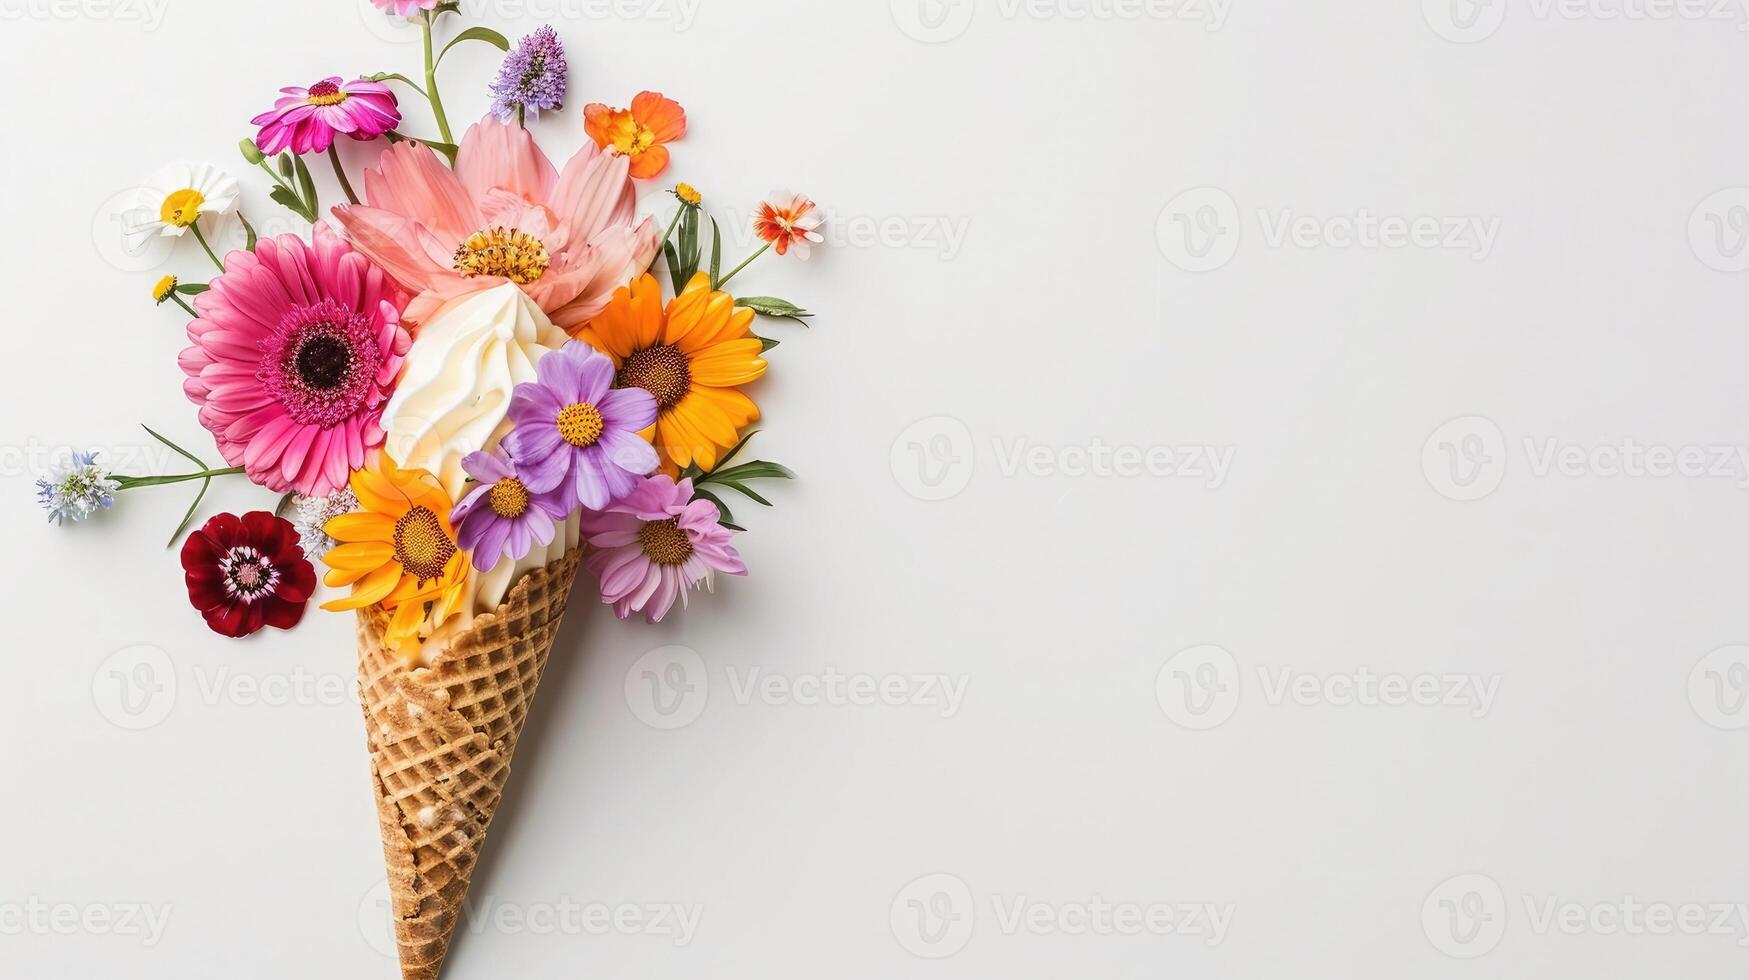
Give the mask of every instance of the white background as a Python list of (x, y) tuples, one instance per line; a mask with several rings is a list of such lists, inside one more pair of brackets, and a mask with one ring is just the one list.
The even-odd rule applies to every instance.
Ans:
[[(581, 590), (534, 711), (449, 977), (1742, 977), (1749, 927), (1740, 913), (1682, 930), (1683, 907), (1749, 902), (1743, 830), (1749, 649), (1749, 619), (1744, 590), (1747, 277), (1749, 40), (1738, 5), (1572, 5), (1236, 0), (1218, 6), (1133, 2), (678, 0), (499, 0), (474, 18), (516, 36), (552, 19), (571, 50), (572, 105), (537, 131), (559, 159), (582, 143), (580, 105), (658, 88), (686, 105), (692, 130), (644, 206), (667, 216), (667, 181), (694, 181), (743, 248), (750, 205), (778, 185), (808, 191), (828, 209), (836, 245), (807, 265), (768, 256), (736, 283), (819, 311), (811, 331), (778, 324), (755, 453), (799, 470), (769, 510), (739, 507), (751, 570), (660, 628), (616, 621)], [(360, 719), (350, 700), (352, 621), (313, 610), (297, 632), (231, 643), (204, 630), (163, 540), (190, 500), (185, 488), (136, 492), (87, 526), (45, 527), (30, 482), (55, 446), (97, 447), (135, 473), (176, 467), (139, 433), (143, 421), (216, 458), (178, 387), (182, 318), (146, 298), (159, 274), (208, 275), (194, 243), (140, 261), (118, 253), (105, 204), (170, 159), (210, 160), (243, 175), (247, 213), (274, 230), (295, 230), (234, 150), (278, 87), (336, 74), (419, 68), (414, 38), (353, 0), (0, 0), (0, 180), (10, 353), (0, 360), (7, 648), (0, 703), (8, 796), (0, 811), (0, 974), (387, 978), (381, 861)], [(965, 685), (959, 704), (802, 703), (742, 687), (755, 670), (809, 695), (813, 679), (864, 674), (928, 701), (921, 675)], [(1079, 908), (1103, 902), (1133, 909), (1211, 904), (1232, 916), (1223, 935), (1077, 930)], [(1359, 671), (1410, 680), (1478, 675), (1492, 702), (1338, 703)], [(1497, 229), (1493, 240), (1337, 247), (1361, 213)], [(443, 70), (453, 119), (478, 118), (497, 53), (469, 44)], [(596, 934), (576, 905), (701, 914), (691, 940), (633, 923)], [(1132, 469), (1158, 446), (1232, 452), (1225, 478)], [(1678, 462), (1694, 446), (1701, 471), (1618, 472), (1628, 442)], [(240, 483), (216, 489), (205, 513), (270, 506), (273, 496)], [(141, 904), (169, 911), (161, 935), (103, 923)], [(1625, 904), (1665, 908), (1662, 936), (1611, 916)], [(1083, 468), (1094, 446), (1125, 447), (1128, 475)], [(1280, 695), (1284, 670), (1316, 691)], [(355, 172), (377, 149), (345, 147)], [(411, 100), (409, 131), (432, 129)]]

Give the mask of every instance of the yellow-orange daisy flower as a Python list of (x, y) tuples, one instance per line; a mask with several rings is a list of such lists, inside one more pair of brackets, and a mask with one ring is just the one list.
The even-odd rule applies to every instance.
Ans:
[(655, 396), (658, 406), (657, 422), (646, 432), (663, 458), (665, 471), (672, 475), (692, 463), (707, 471), (715, 466), (721, 453), (737, 444), (739, 430), (759, 417), (758, 407), (736, 387), (757, 380), (766, 371), (762, 341), (749, 333), (755, 312), (737, 308), (729, 293), (711, 290), (709, 274), (699, 273), (664, 310), (658, 280), (647, 274), (617, 291), (606, 309), (582, 327), (577, 336), (611, 358), (617, 370), (615, 388), (641, 387)]
[(352, 587), (351, 595), (325, 603), (323, 609), (341, 612), (378, 604), (393, 612), (385, 640), (404, 655), (416, 656), (421, 625), (429, 621), (434, 629), (461, 611), (468, 571), (468, 556), (459, 548), (450, 520), (452, 503), (436, 479), (423, 470), (402, 470), (381, 453), (376, 467), (355, 471), (349, 483), (362, 509), (330, 519), (324, 530), (339, 543), (322, 558), (329, 568), (324, 580), (329, 587)]
[(586, 134), (600, 147), (611, 153), (630, 157), (630, 177), (647, 180), (658, 175), (668, 166), (669, 152), (664, 145), (684, 137), (687, 127), (685, 112), (678, 103), (658, 93), (646, 91), (636, 95), (629, 109), (613, 108), (601, 103), (590, 103), (584, 107)]

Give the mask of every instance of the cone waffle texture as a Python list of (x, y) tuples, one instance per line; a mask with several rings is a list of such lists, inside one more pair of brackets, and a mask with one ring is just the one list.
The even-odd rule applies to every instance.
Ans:
[(403, 980), (435, 980), (441, 968), (480, 852), (509, 776), (511, 760), (556, 635), (579, 564), (580, 550), (566, 557), (522, 578), (496, 612), (479, 617), (430, 666), (409, 668), (403, 658), (382, 643), (388, 614), (375, 606), (360, 611), (358, 618), (359, 677)]

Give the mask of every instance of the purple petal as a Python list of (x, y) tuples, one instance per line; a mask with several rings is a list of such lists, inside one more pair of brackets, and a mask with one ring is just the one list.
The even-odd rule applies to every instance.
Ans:
[(656, 421), (658, 410), (657, 402), (653, 395), (641, 388), (624, 388), (607, 392), (596, 404), (609, 428), (628, 429), (635, 432), (647, 428)]

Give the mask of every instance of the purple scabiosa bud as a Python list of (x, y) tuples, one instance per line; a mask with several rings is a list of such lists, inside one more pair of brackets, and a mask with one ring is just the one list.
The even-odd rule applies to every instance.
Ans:
[(505, 122), (526, 112), (536, 115), (542, 110), (561, 109), (568, 82), (568, 67), (561, 42), (552, 26), (545, 26), (523, 38), (505, 60), (491, 89), (493, 95), (492, 112)]

